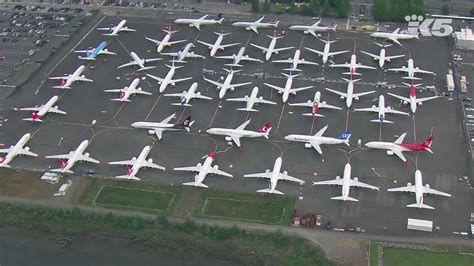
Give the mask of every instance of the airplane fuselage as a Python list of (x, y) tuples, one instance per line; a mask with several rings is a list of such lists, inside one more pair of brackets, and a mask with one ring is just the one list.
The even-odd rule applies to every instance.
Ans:
[(223, 36), (224, 36), (223, 34), (219, 34), (219, 35), (212, 47), (211, 46), (210, 55), (212, 57), (214, 57), (218, 49), (220, 49), (221, 44), (223, 40)]
[(280, 174), (282, 164), (282, 160), (281, 157), (278, 157), (275, 161), (273, 169), (272, 174), (270, 181), (270, 193), (272, 193), (275, 189), (277, 185), (278, 181), (278, 178)]
[(385, 100), (383, 95), (381, 95), (379, 96), (378, 109), (378, 118), (382, 123), (385, 118)]
[(169, 33), (165, 35), (160, 43), (157, 47), (157, 51), (158, 53), (162, 52), (165, 47), (168, 46), (169, 48), (170, 44), (169, 41), (171, 38), (171, 33)]
[(132, 82), (128, 87), (124, 88), (123, 92), (123, 96), (120, 99), (121, 102), (128, 100), (132, 93), (137, 87), (139, 83), (139, 78), (137, 78), (132, 81)]
[(44, 115), (46, 115), (53, 106), (56, 103), (59, 98), (58, 96), (54, 96), (37, 112), (36, 116), (41, 119)]
[(187, 56), (190, 50), (193, 45), (192, 43), (188, 43), (183, 49), (183, 50), (178, 52), (178, 61), (184, 61), (184, 60)]
[(118, 32), (120, 32), (122, 28), (123, 28), (126, 23), (126, 20), (123, 20), (118, 23), (120, 24), (117, 24), (114, 28), (113, 26), (113, 30), (110, 35), (113, 36), (119, 35), (118, 34)]
[(382, 68), (383, 68), (384, 64), (385, 64), (385, 60), (386, 52), (384, 48), (383, 47), (380, 51), (379, 58), (379, 67)]
[(163, 80), (160, 85), (159, 90), (160, 93), (164, 92), (168, 85), (170, 85), (170, 83), (173, 87), (175, 85), (172, 83), (171, 82), (175, 73), (175, 68), (176, 67), (172, 66), (171, 67), (167, 74)]
[(320, 137), (312, 135), (303, 135), (293, 134), (285, 137), (286, 140), (291, 141), (308, 143), (315, 142), (319, 144), (324, 144), (333, 145), (342, 144), (346, 141), (345, 140), (329, 137), (320, 136)]
[(197, 88), (198, 84), (197, 82), (194, 82), (189, 89), (184, 95), (184, 96), (182, 100), (184, 103), (188, 104), (192, 98), (193, 94), (194, 95)]
[(348, 163), (347, 163), (344, 168), (343, 178), (342, 185), (342, 194), (343, 200), (346, 200), (348, 198), (350, 190), (351, 169), (351, 165)]
[(222, 135), (226, 136), (235, 135), (241, 137), (253, 138), (265, 136), (266, 134), (267, 133), (253, 131), (242, 129), (237, 129), (217, 128), (212, 128), (207, 130), (207, 133), (214, 135)]
[(139, 67), (140, 68), (145, 68), (144, 64), (145, 60), (142, 59), (138, 57), (138, 56), (135, 52), (131, 52), (130, 54), (132, 59)]
[(353, 100), (353, 97), (354, 83), (351, 79), (348, 83), (347, 88), (346, 106), (348, 108), (350, 108), (351, 105)]
[(274, 49), (276, 45), (276, 42), (277, 38), (273, 37), (270, 43), (267, 51), (265, 55), (265, 58), (267, 61), (270, 60), (271, 57), (274, 52)]
[(130, 177), (135, 177), (138, 172), (141, 168), (149, 153), (151, 148), (150, 146), (145, 146), (139, 155), (132, 167), (129, 173), (126, 174)]
[(242, 59), (243, 55), (244, 57), (245, 47), (242, 47), (238, 50), (240, 51), (235, 55), (234, 54), (233, 63), (234, 65), (238, 65)]
[(231, 85), (230, 87), (232, 81), (234, 72), (231, 70), (226, 77), (220, 89), (219, 94), (219, 99), (223, 99), (228, 89), (231, 89)]
[(85, 67), (86, 66), (82, 65), (81, 66), (77, 68), (69, 78), (67, 78), (63, 86), (61, 87), (68, 87), (74, 82), (75, 82), (82, 73), (84, 71)]
[(323, 52), (322, 60), (324, 65), (327, 61), (328, 61), (330, 49), (330, 43), (331, 42), (327, 41), (326, 40)]
[(248, 110), (252, 109), (254, 105), (257, 98), (258, 91), (258, 87), (254, 87), (254, 88), (251, 93), (251, 94), (247, 100), (246, 105), (247, 110)]
[(288, 77), (286, 82), (285, 85), (282, 97), (283, 102), (286, 103), (289, 97), (289, 95), (291, 92), (292, 85), (293, 79), (291, 76), (289, 77)]
[(0, 167), (8, 167), (8, 165), (18, 154), (24, 147), (31, 137), (31, 133), (27, 133), (18, 141), (6, 155), (3, 159), (0, 164)]
[(202, 164), (200, 172), (195, 175), (195, 182), (198, 183), (203, 183), (204, 180), (209, 172), (209, 169), (213, 166), (211, 166), (214, 159), (210, 156), (208, 156)]
[(295, 70), (297, 69), (300, 59), (300, 51), (298, 48), (295, 52), (292, 63), (292, 69)]
[(83, 154), (85, 150), (88, 146), (89, 145), (89, 141), (87, 140), (83, 140), (85, 141), (81, 142), (77, 149), (72, 153), (64, 167), (61, 167), (61, 172), (65, 172), (70, 170), (75, 164), (78, 160), (79, 156)]

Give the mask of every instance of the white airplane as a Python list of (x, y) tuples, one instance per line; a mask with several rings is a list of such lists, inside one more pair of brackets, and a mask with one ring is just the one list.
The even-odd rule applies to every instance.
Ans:
[(172, 105), (183, 106), (192, 106), (192, 105), (188, 103), (192, 100), (191, 99), (195, 98), (199, 99), (212, 100), (212, 99), (213, 98), (205, 96), (200, 94), (202, 93), (196, 91), (198, 84), (197, 82), (194, 82), (188, 90), (189, 91), (184, 91), (181, 93), (176, 93), (164, 94), (164, 96), (171, 97), (180, 97), (182, 102), (178, 103), (172, 103)]
[(57, 77), (49, 77), (49, 79), (54, 80), (60, 80), (60, 86), (53, 86), (53, 88), (67, 89), (71, 89), (71, 87), (70, 87), (74, 82), (78, 81), (82, 81), (93, 82), (93, 80), (85, 78), (85, 75), (81, 75), (85, 68), (85, 66), (81, 65), (71, 74), (67, 74), (63, 76)]
[(30, 156), (37, 157), (38, 155), (32, 152), (31, 152), (29, 147), (24, 147), (28, 141), (31, 137), (31, 133), (26, 133), (14, 146), (10, 146), (10, 148), (6, 149), (0, 149), (0, 153), (6, 153), (6, 156), (0, 158), (1, 159), (0, 163), (0, 167), (3, 167), (10, 168), (10, 167), (9, 163), (18, 155), (25, 155)]
[(135, 122), (131, 124), (132, 127), (137, 128), (149, 129), (148, 134), (156, 134), (158, 140), (161, 140), (164, 131), (185, 131), (189, 132), (194, 122), (191, 120), (191, 116), (188, 116), (182, 123), (174, 124), (169, 123), (170, 120), (176, 117), (176, 114), (172, 114), (160, 122)]
[(173, 78), (175, 74), (175, 70), (184, 67), (182, 66), (175, 66), (173, 60), (173, 64), (171, 66), (167, 65), (166, 66), (170, 69), (164, 78), (161, 78), (147, 73), (146, 75), (151, 78), (157, 81), (158, 81), (159, 87), (159, 91), (160, 93), (164, 92), (168, 85), (170, 85), (174, 87), (176, 83), (192, 79), (192, 77), (183, 78), (177, 79), (173, 79)]
[[(51, 159), (60, 159), (60, 166), (62, 166), (58, 169), (53, 169), (49, 171), (55, 172), (66, 173), (73, 173), (70, 169), (74, 166), (76, 162), (81, 161), (85, 161), (97, 164), (101, 163), (99, 161), (94, 159), (89, 156), (89, 153), (84, 153), (89, 144), (89, 140), (85, 140), (80, 143), (80, 144), (76, 149), (72, 151), (68, 154), (54, 155), (50, 156), (46, 156), (46, 158)], [(67, 162), (66, 162), (62, 160), (67, 159)]]
[(96, 60), (96, 58), (97, 56), (102, 54), (109, 55), (116, 55), (116, 53), (112, 52), (105, 48), (107, 46), (107, 42), (106, 41), (102, 41), (97, 47), (88, 49), (89, 50), (77, 50), (73, 52), (78, 53), (84, 53), (86, 54), (85, 58), (84, 56), (78, 56), (78, 59), (85, 60), (92, 60), (90, 61)]
[(387, 93), (391, 96), (399, 99), (405, 104), (410, 104), (410, 109), (412, 113), (416, 113), (417, 105), (422, 105), (424, 101), (428, 101), (434, 99), (439, 98), (439, 96), (435, 96), (422, 98), (417, 98), (416, 93), (416, 87), (422, 85), (420, 84), (413, 84), (413, 81), (412, 84), (402, 83), (410, 87), (410, 96), (409, 98), (397, 95), (392, 93)]
[(206, 19), (208, 16), (208, 14), (205, 15), (197, 19), (176, 19), (174, 22), (174, 23), (179, 24), (187, 24), (191, 27), (193, 27), (200, 31), (200, 25), (208, 25), (221, 24), (224, 18), (220, 16), (218, 16), (218, 19)]
[(274, 166), (271, 172), (268, 168), (264, 173), (248, 174), (244, 175), (244, 177), (250, 177), (265, 178), (269, 179), (270, 183), (268, 188), (266, 189), (257, 190), (257, 192), (266, 193), (273, 193), (283, 195), (281, 191), (276, 190), (277, 183), (281, 180), (287, 181), (296, 182), (302, 185), (306, 182), (305, 181), (288, 175), (287, 171), (281, 172), (282, 158), (278, 157), (275, 161)]
[(194, 182), (189, 182), (183, 183), (183, 185), (190, 186), (197, 186), (205, 188), (209, 187), (203, 183), (204, 179), (206, 178), (207, 174), (214, 174), (229, 177), (233, 177), (232, 175), (223, 171), (218, 169), (218, 165), (212, 166), (212, 162), (216, 159), (216, 152), (211, 151), (207, 156), (203, 164), (199, 163), (195, 166), (187, 167), (177, 167), (172, 170), (179, 171), (187, 171), (198, 172), (194, 178)]
[(246, 95), (242, 98), (232, 98), (225, 100), (227, 101), (242, 102), (246, 102), (246, 107), (244, 108), (237, 108), (237, 110), (245, 111), (250, 112), (248, 111), (258, 112), (258, 110), (254, 109), (253, 108), (253, 107), (256, 103), (269, 104), (275, 105), (276, 103), (271, 101), (265, 100), (264, 100), (262, 96), (258, 97), (258, 87), (254, 87), (252, 91), (250, 96)]
[(342, 74), (357, 75), (362, 75), (356, 71), (358, 70), (356, 69), (376, 69), (375, 67), (364, 65), (360, 63), (357, 63), (355, 54), (352, 54), (351, 57), (351, 61), (343, 64), (333, 64), (329, 66), (333, 67), (337, 67), (348, 68), (350, 72), (345, 72)]
[(336, 138), (330, 137), (324, 137), (323, 134), (328, 129), (328, 124), (314, 135), (303, 135), (293, 134), (285, 136), (285, 139), (289, 141), (304, 142), (305, 148), (314, 148), (321, 155), (323, 154), (320, 145), (333, 145), (344, 144), (350, 147), (349, 140), (351, 136), (351, 131), (347, 130)]
[(319, 109), (325, 109), (325, 108), (329, 109), (342, 110), (342, 108), (328, 104), (324, 101), (321, 101), (321, 94), (318, 90), (315, 94), (313, 101), (309, 100), (307, 102), (297, 103), (289, 103), (290, 106), (308, 107), (313, 109), (311, 113), (305, 113), (302, 115), (307, 116), (313, 116), (324, 117), (324, 115), (318, 113)]
[(337, 42), (335, 41), (331, 41), (327, 40), (327, 41), (319, 39), (326, 44), (325, 45), (323, 51), (321, 51), (314, 49), (306, 47), (304, 48), (307, 50), (317, 54), (322, 57), (322, 61), (324, 65), (328, 60), (331, 56), (331, 58), (337, 55), (349, 52), (349, 50), (340, 51), (334, 52), (330, 52), (330, 47), (331, 43)]
[(405, 112), (399, 111), (393, 109), (389, 106), (385, 107), (385, 100), (383, 95), (380, 95), (378, 101), (378, 106), (372, 105), (372, 107), (368, 108), (363, 108), (357, 109), (357, 107), (354, 111), (374, 112), (378, 113), (378, 119), (370, 120), (370, 122), (388, 123), (392, 123), (394, 122), (385, 119), (385, 114), (389, 113), (409, 116), (409, 114)]
[(168, 28), (163, 30), (166, 34), (161, 41), (150, 38), (146, 36), (144, 37), (148, 40), (154, 43), (157, 47), (156, 51), (159, 53), (161, 53), (164, 49), (166, 47), (170, 47), (175, 44), (180, 43), (187, 41), (187, 40), (170, 41), (171, 38), (174, 33), (175, 33), (179, 31), (172, 31), (171, 26), (171, 24), (169, 24)]
[(355, 187), (368, 188), (374, 190), (379, 190), (379, 188), (365, 183), (360, 182), (357, 177), (351, 178), (351, 165), (347, 162), (344, 169), (343, 178), (341, 179), (338, 175), (335, 180), (331, 180), (316, 182), (313, 181), (313, 186), (318, 185), (335, 185), (342, 186), (342, 196), (331, 197), (331, 199), (338, 200), (349, 201), (353, 201), (357, 202), (359, 200), (349, 196), (350, 188)]
[(147, 59), (143, 58), (139, 58), (137, 54), (136, 53), (132, 51), (130, 54), (130, 55), (132, 59), (129, 63), (126, 63), (117, 67), (117, 69), (118, 69), (130, 66), (137, 66), (139, 67), (138, 71), (144, 71), (150, 69), (156, 68), (156, 66), (152, 66), (146, 67), (145, 64), (147, 63), (161, 60), (161, 58), (153, 58)]
[(414, 76), (418, 73), (426, 74), (437, 75), (433, 72), (429, 71), (420, 69), (419, 67), (414, 67), (414, 62), (412, 58), (409, 58), (407, 64), (409, 65), (407, 66), (402, 66), (402, 68), (396, 68), (388, 69), (388, 71), (400, 72), (404, 72), (408, 74), (408, 76), (401, 78), (408, 79), (412, 79), (410, 80), (416, 79), (420, 79)]
[(302, 58), (300, 60), (300, 53), (301, 53), (299, 49), (297, 49), (294, 54), (293, 58), (284, 59), (280, 60), (274, 60), (271, 62), (278, 63), (287, 63), (291, 64), (291, 68), (284, 69), (282, 70), (295, 71), (301, 71), (301, 70), (297, 68), (299, 64), (320, 65), (319, 64), (315, 62), (307, 61), (306, 60)]
[(261, 18), (253, 22), (236, 22), (232, 23), (232, 26), (237, 27), (245, 27), (246, 30), (251, 30), (257, 34), (258, 34), (258, 29), (261, 28), (277, 28), (279, 23), (279, 21), (273, 21), (269, 23), (266, 23), (262, 22), (264, 18), (264, 16), (261, 17)]
[(130, 96), (134, 95), (135, 94), (152, 95), (152, 93), (145, 91), (143, 91), (141, 87), (138, 87), (138, 86), (140, 79), (136, 77), (129, 86), (126, 86), (122, 89), (113, 89), (105, 90), (105, 92), (114, 93), (119, 92), (120, 94), (119, 98), (111, 99), (112, 101), (129, 102), (130, 102)]
[(398, 45), (402, 46), (399, 40), (414, 39), (419, 39), (418, 35), (407, 34), (403, 34), (399, 33), (400, 29), (401, 28), (397, 28), (397, 29), (390, 33), (388, 32), (375, 32), (370, 34), (371, 37), (377, 38), (381, 38), (386, 39), (398, 44)]
[(261, 128), (256, 131), (245, 130), (245, 127), (251, 122), (251, 118), (235, 129), (221, 128), (209, 128), (206, 132), (212, 135), (224, 135), (227, 142), (233, 141), (237, 147), (241, 147), (240, 138), (245, 137), (252, 138), (263, 137), (268, 139), (269, 134), (271, 127), (268, 122)]
[[(146, 159), (151, 149), (151, 146), (145, 146), (138, 156), (138, 158), (133, 156), (131, 160), (120, 161), (108, 162), (109, 165), (127, 165), (127, 171), (126, 175), (117, 176), (114, 178), (121, 179), (135, 180), (139, 181), (140, 179), (136, 175), (142, 167), (145, 167), (157, 169), (165, 171), (165, 167), (155, 164), (152, 159)], [(131, 168), (128, 166), (132, 166)]]
[(264, 83), (265, 85), (274, 89), (277, 90), (279, 94), (282, 94), (282, 97), (283, 103), (286, 103), (290, 94), (296, 95), (296, 92), (309, 89), (315, 87), (313, 86), (309, 86), (297, 88), (292, 88), (293, 78), (300, 76), (301, 74), (294, 75), (290, 74), (282, 73), (281, 74), (288, 78), (287, 79), (284, 87), (280, 87), (268, 83)]
[(177, 57), (178, 60), (176, 62), (182, 63), (186, 63), (185, 59), (188, 58), (199, 58), (204, 59), (207, 57), (197, 54), (196, 54), (192, 51), (190, 51), (190, 49), (196, 46), (192, 43), (188, 43), (183, 49), (177, 52), (174, 52), (162, 53), (162, 55), (172, 56), (173, 57)]
[(406, 192), (415, 193), (416, 203), (406, 205), (406, 207), (415, 208), (434, 209), (434, 207), (427, 205), (423, 203), (424, 198), (424, 194), (430, 194), (443, 196), (447, 197), (451, 197), (451, 194), (443, 192), (430, 188), (430, 185), (428, 184), (423, 185), (422, 174), (420, 170), (416, 170), (415, 175), (415, 184), (407, 183), (407, 186), (403, 187), (393, 188), (386, 190), (392, 192)]
[(327, 26), (319, 26), (321, 20), (319, 20), (313, 24), (309, 26), (303, 25), (294, 25), (289, 27), (290, 30), (299, 31), (303, 31), (304, 34), (310, 34), (314, 36), (314, 37), (318, 37), (316, 33), (317, 32), (325, 32), (329, 30), (336, 31), (337, 24), (331, 27)]
[(270, 60), (270, 59), (273, 54), (279, 54), (277, 53), (287, 50), (295, 48), (293, 47), (275, 48), (277, 40), (282, 38), (285, 36), (273, 36), (267, 35), (270, 39), (271, 37), (271, 41), (268, 47), (264, 47), (251, 43), (252, 46), (260, 50), (264, 53), (265, 53), (265, 58), (267, 61)]
[(221, 83), (208, 79), (205, 77), (203, 77), (205, 81), (206, 81), (217, 86), (217, 89), (219, 89), (219, 99), (223, 99), (224, 98), (227, 91), (227, 90), (231, 90), (232, 91), (236, 88), (241, 86), (245, 86), (253, 83), (251, 82), (241, 83), (235, 84), (231, 84), (233, 77), (234, 73), (236, 73), (240, 71), (240, 70), (232, 70), (223, 69), (228, 73), (223, 82)]
[(126, 22), (126, 20), (122, 20), (115, 26), (102, 28), (98, 28), (97, 30), (104, 31), (108, 31), (111, 33), (106, 33), (102, 35), (109, 36), (118, 36), (118, 33), (124, 31), (129, 31), (133, 32), (137, 30), (133, 29), (132, 29), (125, 26)]
[(214, 43), (214, 44), (207, 43), (203, 41), (198, 40), (196, 41), (208, 47), (210, 51), (210, 57), (214, 57), (218, 49), (223, 51), (225, 48), (235, 46), (240, 45), (240, 43), (234, 43), (230, 44), (222, 45), (223, 37), (230, 34), (231, 33), (220, 33), (216, 32), (214, 33), (218, 35), (218, 37)]
[(214, 58), (224, 59), (228, 59), (232, 60), (232, 63), (230, 64), (225, 64), (226, 66), (241, 67), (243, 66), (239, 64), (242, 61), (249, 61), (258, 62), (262, 63), (264, 61), (254, 58), (253, 58), (247, 55), (244, 55), (245, 51), (245, 47), (241, 47), (238, 52), (239, 53), (228, 56), (217, 56)]
[(66, 112), (59, 110), (58, 106), (52, 106), (58, 101), (59, 97), (57, 96), (53, 96), (47, 103), (40, 106), (25, 108), (20, 108), (16, 110), (25, 111), (33, 111), (31, 115), (31, 118), (23, 118), (22, 120), (28, 121), (43, 122), (42, 118), (48, 113), (67, 114)]
[(390, 45), (385, 45), (377, 43), (375, 44), (381, 47), (381, 49), (379, 55), (377, 55), (364, 51), (360, 51), (363, 53), (370, 56), (375, 60), (378, 60), (380, 69), (381, 67), (382, 69), (385, 63), (386, 62), (391, 62), (391, 60), (397, 58), (404, 57), (405, 55), (386, 56), (385, 46), (386, 47), (392, 46)]
[(350, 80), (343, 78), (342, 79), (348, 82), (347, 87), (346, 93), (340, 92), (332, 89), (326, 88), (325, 89), (340, 96), (341, 100), (346, 100), (346, 107), (349, 108), (351, 107), (353, 99), (357, 101), (358, 101), (361, 96), (367, 95), (375, 92), (376, 91), (371, 91), (359, 93), (354, 93), (354, 83), (360, 80), (360, 79), (353, 80), (352, 77)]
[(429, 136), (426, 140), (421, 143), (417, 144), (409, 143), (402, 143), (407, 134), (405, 131), (403, 134), (399, 136), (395, 142), (387, 142), (377, 141), (369, 142), (365, 144), (366, 147), (372, 149), (379, 149), (386, 150), (387, 155), (391, 155), (395, 154), (404, 162), (408, 161), (402, 153), (406, 151), (411, 152), (416, 152), (427, 151), (433, 153), (431, 149), (432, 142), (433, 140), (433, 136)]

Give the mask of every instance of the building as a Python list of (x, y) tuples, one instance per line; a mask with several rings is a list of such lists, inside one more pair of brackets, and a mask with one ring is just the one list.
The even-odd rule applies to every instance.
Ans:
[(455, 42), (456, 48), (460, 49), (473, 50), (474, 50), (474, 36), (471, 29), (466, 27), (467, 28), (462, 29), (458, 32), (454, 32), (453, 35)]

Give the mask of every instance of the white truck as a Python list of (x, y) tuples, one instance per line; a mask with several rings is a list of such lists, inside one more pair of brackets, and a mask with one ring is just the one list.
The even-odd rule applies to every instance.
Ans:
[(428, 232), (432, 232), (433, 224), (433, 222), (428, 220), (424, 220), (408, 218), (407, 225), (407, 229), (411, 230), (415, 230)]

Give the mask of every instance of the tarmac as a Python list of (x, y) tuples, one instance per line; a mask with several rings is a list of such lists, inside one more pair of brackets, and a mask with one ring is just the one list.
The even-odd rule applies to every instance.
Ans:
[[(261, 172), (272, 168), (276, 157), (283, 157), (282, 170), (287, 170), (288, 174), (306, 180), (304, 186), (280, 181), (277, 188), (288, 196), (297, 198), (296, 208), (300, 214), (309, 213), (323, 214), (324, 223), (329, 221), (338, 228), (360, 227), (369, 233), (391, 235), (423, 235), (427, 234), (405, 230), (407, 218), (434, 220), (434, 235), (450, 236), (455, 231), (466, 231), (472, 204), (472, 191), (466, 182), (457, 181), (468, 173), (467, 143), (463, 136), (456, 101), (444, 97), (426, 103), (418, 109), (416, 115), (405, 116), (387, 115), (394, 124), (379, 125), (368, 120), (377, 118), (375, 114), (353, 112), (353, 108), (370, 107), (379, 94), (385, 94), (386, 104), (409, 113), (409, 107), (387, 95), (387, 91), (408, 96), (408, 89), (401, 85), (401, 74), (386, 72), (382, 70), (361, 70), (361, 81), (355, 84), (355, 92), (377, 90), (374, 94), (363, 97), (348, 110), (338, 96), (323, 90), (327, 87), (345, 92), (346, 83), (340, 79), (345, 70), (311, 65), (301, 66), (302, 76), (295, 79), (294, 87), (314, 85), (314, 89), (307, 90), (290, 97), (289, 102), (303, 102), (313, 98), (316, 91), (321, 91), (323, 100), (333, 105), (341, 106), (343, 110), (320, 110), (326, 117), (314, 119), (300, 115), (311, 110), (282, 104), (281, 97), (262, 83), (266, 82), (283, 87), (285, 80), (280, 74), (286, 65), (266, 63), (243, 62), (242, 72), (236, 74), (232, 83), (252, 81), (252, 85), (229, 91), (225, 98), (248, 96), (254, 86), (259, 86), (259, 95), (279, 105), (258, 105), (259, 112), (250, 114), (235, 110), (240, 104), (218, 100), (218, 91), (203, 79), (202, 69), (211, 69), (219, 73), (213, 75), (203, 74), (216, 81), (222, 77), (223, 59), (188, 59), (183, 68), (177, 70), (175, 78), (192, 76), (193, 80), (185, 81), (168, 87), (164, 93), (185, 91), (195, 81), (199, 83), (198, 91), (215, 99), (211, 101), (192, 100), (193, 107), (171, 106), (178, 99), (160, 96), (157, 83), (132, 67), (117, 70), (116, 67), (130, 60), (129, 52), (134, 51), (141, 57), (150, 58), (158, 57), (154, 44), (144, 39), (144, 35), (160, 40), (165, 34), (161, 31), (174, 16), (165, 14), (157, 19), (127, 18), (128, 25), (138, 32), (125, 32), (116, 37), (103, 36), (95, 28), (118, 23), (122, 17), (106, 17), (99, 20), (78, 44), (77, 49), (95, 47), (101, 40), (107, 40), (109, 51), (117, 52), (117, 56), (100, 55), (97, 61), (91, 62), (77, 60), (77, 54), (71, 52), (59, 60), (50, 75), (55, 76), (71, 73), (82, 64), (87, 67), (83, 74), (95, 82), (74, 83), (71, 90), (52, 89), (57, 81), (50, 80), (21, 88), (7, 103), (9, 107), (27, 107), (45, 103), (52, 95), (59, 95), (58, 107), (68, 115), (52, 114), (41, 124), (20, 120), (31, 115), (27, 112), (10, 111), (4, 115), (7, 119), (0, 134), (0, 142), (9, 145), (13, 144), (25, 133), (32, 132), (33, 136), (29, 143), (32, 151), (40, 154), (40, 158), (17, 157), (12, 163), (13, 168), (41, 170), (58, 167), (58, 162), (41, 156), (67, 153), (85, 139), (92, 141), (87, 150), (92, 157), (101, 161), (100, 165), (78, 164), (72, 169), (76, 174), (93, 169), (98, 177), (110, 177), (124, 174), (125, 168), (118, 166), (109, 166), (106, 161), (127, 160), (137, 156), (145, 145), (153, 145), (149, 157), (159, 164), (167, 167), (165, 172), (143, 169), (138, 174), (141, 180), (176, 185), (191, 181), (194, 174), (172, 171), (172, 167), (196, 165), (209, 150), (216, 150), (218, 168), (235, 175), (232, 179), (216, 176), (208, 176), (204, 183), (215, 189), (251, 193), (268, 186), (268, 181), (243, 177), (243, 174)], [(445, 39), (424, 38), (403, 42), (403, 47), (394, 45), (386, 49), (388, 54), (406, 54), (406, 57), (393, 60), (386, 67), (402, 67), (411, 54), (416, 66), (437, 73), (436, 77), (420, 75), (425, 85), (435, 85), (438, 95), (445, 91), (444, 80), (450, 59), (448, 43)], [(172, 36), (174, 40), (186, 39), (195, 43), (194, 53), (208, 56), (208, 49), (195, 40), (213, 43), (217, 36), (212, 32), (221, 30), (233, 33), (224, 38), (223, 44), (239, 42), (247, 46), (246, 54), (263, 60), (265, 55), (248, 44), (268, 45), (272, 31), (261, 29), (259, 35), (240, 29), (233, 29), (225, 22), (222, 26), (203, 26), (200, 31), (181, 25), (176, 27), (181, 31)], [(433, 153), (405, 154), (409, 159), (406, 164), (394, 156), (388, 156), (382, 151), (371, 151), (356, 145), (360, 138), (362, 144), (374, 140), (393, 141), (406, 130), (408, 134), (405, 141), (419, 143), (431, 134), (434, 134)], [(337, 175), (342, 176), (343, 167), (348, 162), (352, 163), (352, 177), (381, 188), (379, 192), (352, 188), (350, 195), (360, 200), (356, 203), (335, 201), (329, 198), (340, 195), (341, 187), (311, 187), (312, 181), (332, 179)], [(246, 129), (255, 130), (268, 121), (272, 126), (270, 139), (241, 139), (242, 148), (228, 146), (222, 136), (209, 136), (205, 131), (211, 127), (237, 127), (249, 118), (253, 120)], [(324, 136), (338, 136), (347, 129), (352, 129), (351, 146), (323, 146), (323, 157), (313, 149), (305, 149), (303, 143), (288, 143), (283, 137), (289, 134), (314, 134), (326, 124), (330, 125)], [(337, 32), (330, 34), (330, 40), (339, 40), (331, 46), (331, 51), (356, 50), (358, 61), (367, 65), (377, 66), (362, 50), (377, 54), (379, 48), (367, 34)], [(415, 202), (414, 196), (407, 193), (388, 193), (386, 189), (414, 183), (414, 173), (417, 168), (423, 172), (424, 182), (439, 190), (453, 194), (452, 198), (425, 195), (424, 203), (434, 206), (435, 210), (411, 209), (404, 206)], [(196, 120), (190, 133), (164, 133), (163, 140), (159, 141), (145, 130), (131, 128), (130, 124), (137, 121), (158, 122), (175, 112), (180, 123), (189, 114)], [(321, 63), (321, 59), (302, 47), (322, 49), (324, 44), (313, 37), (289, 31), (284, 27), (286, 37), (277, 41), (277, 47), (293, 46), (301, 49), (303, 59)], [(102, 90), (128, 86), (135, 77), (141, 77), (140, 85), (144, 90), (153, 92), (153, 96), (135, 95), (128, 104), (108, 100), (118, 97)], [(163, 56), (163, 60), (151, 64), (158, 67), (146, 72), (163, 78), (169, 70), (163, 65), (171, 59)], [(274, 55), (272, 60), (293, 57), (294, 49)], [(351, 52), (333, 58), (336, 63), (349, 62)], [(379, 80), (397, 86), (391, 89), (374, 87)], [(235, 54), (240, 47), (233, 47), (217, 53), (223, 55)], [(183, 47), (185, 43), (167, 48), (166, 52), (177, 51)], [(432, 96), (435, 92), (419, 92), (418, 97)], [(254, 73), (266, 73), (267, 78), (257, 78)], [(326, 83), (314, 82), (314, 78), (326, 78)]]

